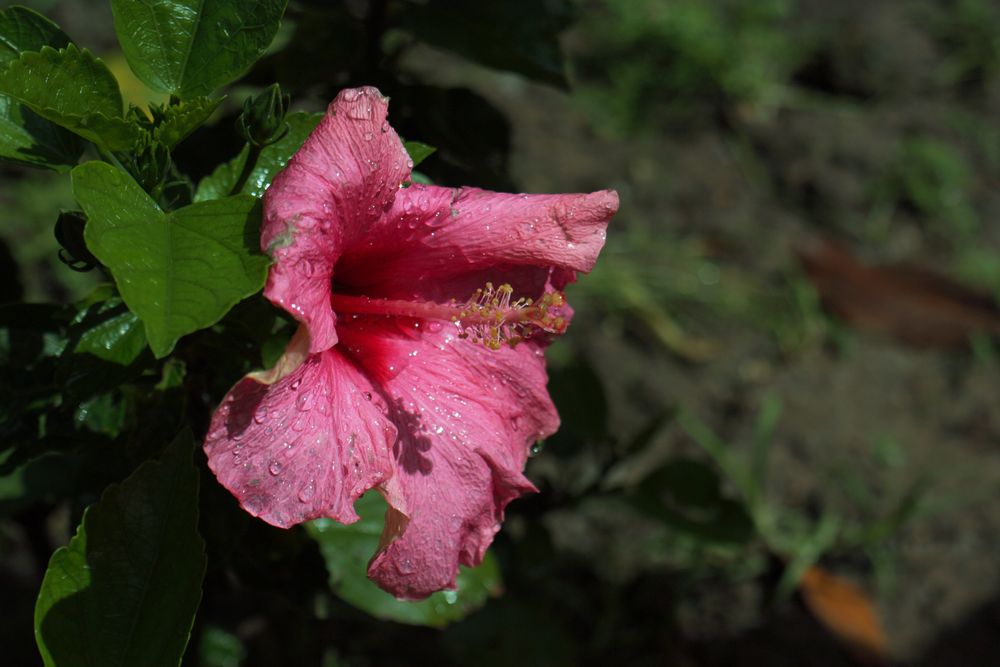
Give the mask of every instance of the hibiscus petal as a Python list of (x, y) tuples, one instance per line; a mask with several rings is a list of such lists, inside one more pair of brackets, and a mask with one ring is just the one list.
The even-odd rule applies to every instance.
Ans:
[(343, 90), (329, 107), (326, 115), (283, 171), (277, 175), (265, 194), (261, 244), (274, 260), (264, 293), (273, 303), (284, 308), (309, 327), (311, 352), (326, 350), (336, 343), (335, 316), (329, 304), (330, 288), (334, 265), (343, 247), (362, 235), (390, 206), (401, 183), (409, 177), (411, 162), (399, 138), (386, 121), (388, 102), (374, 87)]
[(574, 272), (591, 270), (604, 243), (607, 224), (618, 208), (618, 195), (611, 190), (586, 194), (544, 195), (504, 194), (469, 188), (452, 189), (433, 186), (412, 185), (398, 193), (392, 207), (363, 241), (347, 244), (338, 265), (338, 276), (347, 286), (370, 295), (396, 295), (409, 292), (426, 281), (435, 282), (493, 266), (517, 266), (556, 267)]
[(393, 467), (391, 449), (397, 430), (373, 402), (373, 393), (378, 391), (358, 369), (337, 350), (305, 355), (308, 338), (303, 327), (274, 371), (246, 376), (232, 388), (213, 417), (205, 444), (209, 466), (223, 485), (233, 493), (246, 511), (276, 526), (287, 527), (318, 517), (331, 517), (345, 524), (358, 520), (352, 504), (363, 492), (391, 478)]
[[(546, 391), (547, 378), (540, 346), (530, 342), (493, 351), (458, 338), (450, 326), (429, 331), (425, 322), (417, 334), (404, 334), (398, 327), (373, 320), (341, 324), (341, 341), (350, 348), (363, 350), (365, 369), (373, 375), (392, 365), (396, 373), (381, 382), (388, 411), (400, 434), (393, 448), (396, 470), (393, 480), (400, 507), (390, 509), (387, 523), (391, 528), (383, 537), (383, 547), (370, 564), (369, 575), (382, 587), (400, 598), (418, 599), (443, 588), (454, 587), (459, 565), (477, 566), (500, 526), (506, 504), (523, 493), (536, 490), (522, 473), (532, 443), (556, 431), (559, 419)], [(398, 515), (408, 515), (409, 525), (400, 531)]]

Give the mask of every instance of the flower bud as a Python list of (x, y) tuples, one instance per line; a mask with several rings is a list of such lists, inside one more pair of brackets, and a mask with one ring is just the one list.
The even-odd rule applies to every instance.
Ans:
[(282, 93), (278, 84), (273, 84), (258, 95), (247, 98), (244, 103), (243, 111), (237, 120), (237, 129), (249, 143), (261, 147), (271, 144), (281, 139), (288, 129), (284, 119), (290, 103), (290, 96)]
[(60, 260), (74, 271), (83, 272), (88, 271), (101, 264), (87, 248), (84, 238), (84, 230), (87, 218), (83, 212), (65, 210), (60, 212), (54, 228), (54, 235), (61, 247), (58, 254)]

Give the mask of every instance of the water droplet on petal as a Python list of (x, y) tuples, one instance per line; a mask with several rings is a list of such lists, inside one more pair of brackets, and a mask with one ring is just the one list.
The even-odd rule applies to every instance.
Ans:
[(293, 390), (297, 390), (301, 383), (301, 379), (297, 378), (291, 383), (290, 388)]
[(406, 558), (399, 562), (397, 568), (401, 574), (410, 574), (415, 572), (415, 567), (411, 559)]
[(253, 418), (255, 423), (260, 424), (264, 423), (266, 421), (268, 414), (268, 410), (266, 406), (262, 405), (255, 410)]
[(532, 445), (529, 450), (529, 456), (535, 456), (542, 452), (544, 448), (544, 441), (539, 440)]
[(315, 480), (310, 480), (299, 492), (298, 497), (302, 503), (309, 502), (314, 497), (316, 489)]
[(303, 391), (296, 399), (296, 406), (299, 411), (306, 412), (312, 408), (312, 394), (308, 391)]
[(282, 464), (276, 460), (272, 460), (268, 467), (270, 474), (276, 476), (281, 472), (282, 468)]
[(437, 321), (431, 321), (427, 323), (427, 328), (429, 332), (434, 333), (441, 331), (443, 325)]

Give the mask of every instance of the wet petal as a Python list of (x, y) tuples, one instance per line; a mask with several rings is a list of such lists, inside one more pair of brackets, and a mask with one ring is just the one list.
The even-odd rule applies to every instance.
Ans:
[[(547, 380), (541, 346), (531, 343), (494, 351), (458, 338), (449, 326), (428, 331), (426, 322), (407, 333), (395, 325), (372, 321), (342, 326), (342, 342), (365, 353), (364, 369), (374, 376), (391, 365), (397, 370), (381, 382), (389, 413), (400, 434), (393, 448), (396, 470), (393, 479), (401, 511), (390, 509), (383, 546), (370, 565), (369, 574), (380, 586), (399, 597), (417, 599), (454, 584), (459, 565), (478, 565), (500, 525), (507, 502), (534, 488), (522, 473), (532, 443), (555, 432), (559, 419), (545, 389)], [(404, 514), (410, 522), (401, 530), (399, 525)]]
[(375, 389), (367, 378), (336, 349), (306, 355), (307, 337), (302, 329), (290, 346), (285, 358), (269, 373), (248, 375), (233, 387), (213, 417), (205, 444), (209, 466), (223, 485), (233, 493), (247, 512), (281, 528), (319, 517), (330, 517), (347, 524), (358, 519), (352, 504), (363, 492), (391, 478), (393, 466), (391, 447), (397, 434), (394, 426), (372, 401)]
[(352, 288), (373, 296), (404, 294), (425, 283), (437, 283), (493, 267), (556, 267), (570, 271), (590, 271), (604, 242), (607, 224), (618, 207), (618, 197), (614, 191), (601, 191), (589, 194), (548, 195), (524, 195), (495, 193), (472, 188), (451, 189), (432, 186), (413, 185), (399, 192), (391, 209), (363, 241), (346, 245), (338, 269), (338, 279)]
[(311, 338), (310, 349), (314, 353), (336, 344), (335, 317), (329, 305), (330, 285), (334, 266), (344, 246), (363, 236), (371, 225), (390, 207), (401, 183), (409, 177), (409, 159), (397, 135), (386, 121), (388, 101), (374, 87), (343, 90), (330, 106), (325, 117), (265, 193), (261, 246), (274, 260), (265, 289), (265, 296), (308, 326)]

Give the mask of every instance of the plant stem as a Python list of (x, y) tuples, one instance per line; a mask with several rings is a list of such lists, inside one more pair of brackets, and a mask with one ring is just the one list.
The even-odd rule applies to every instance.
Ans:
[(249, 149), (240, 174), (229, 193), (230, 196), (239, 194), (242, 190), (254, 169), (262, 151), (262, 147), (249, 142), (248, 147)]
[(98, 153), (102, 160), (128, 173), (130, 173), (114, 155), (108, 150), (98, 146), (97, 149)]

